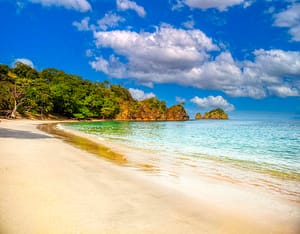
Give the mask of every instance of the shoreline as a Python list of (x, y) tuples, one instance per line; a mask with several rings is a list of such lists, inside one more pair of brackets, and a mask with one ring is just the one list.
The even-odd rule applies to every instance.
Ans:
[[(223, 181), (242, 186), (249, 186), (253, 188), (259, 188), (273, 194), (274, 196), (278, 195), (287, 200), (300, 204), (299, 190), (284, 190), (284, 183), (289, 183), (289, 187), (298, 187), (299, 178), (299, 174), (292, 174), (280, 172), (267, 167), (262, 167), (258, 164), (254, 164), (251, 162), (246, 162), (249, 164), (238, 164), (229, 160), (213, 158), (203, 155), (200, 160), (201, 166), (194, 163), (184, 156), (179, 158), (179, 164), (187, 165), (199, 173), (201, 170), (201, 175), (196, 176), (201, 179), (208, 178), (215, 181)], [(168, 158), (168, 155), (161, 155), (157, 157), (154, 152), (146, 152), (131, 146), (121, 144), (104, 139), (92, 134), (82, 132), (78, 130), (61, 126), (59, 122), (56, 129), (53, 124), (50, 128), (50, 132), (54, 130), (54, 134), (61, 135), (68, 142), (76, 143), (77, 140), (71, 140), (69, 135), (83, 138), (82, 141), (89, 140), (88, 146), (84, 145), (85, 150), (101, 147), (107, 149), (103, 152), (100, 148), (100, 153), (98, 152), (94, 153), (101, 157), (132, 168), (149, 174), (153, 176), (166, 175), (164, 176), (175, 177), (183, 176), (175, 170), (181, 168), (165, 168), (166, 165), (162, 165), (158, 162), (160, 157)], [(225, 166), (227, 173), (217, 174), (210, 169), (216, 170), (216, 168), (224, 168)], [(118, 154), (122, 160), (116, 160), (109, 154)], [(247, 181), (240, 179), (245, 177), (245, 173), (253, 179)], [(264, 180), (263, 185), (256, 182), (257, 180)], [(82, 143), (76, 146), (82, 149)], [(170, 160), (169, 164), (174, 164), (174, 162)], [(243, 174), (242, 170), (248, 171)], [(205, 168), (210, 168), (204, 172)]]
[[(287, 202), (275, 199), (266, 200), (272, 197), (255, 194), (255, 190), (230, 186), (221, 182), (217, 183), (208, 180), (196, 181), (204, 186), (200, 197), (196, 198), (180, 192), (167, 184), (156, 183), (148, 176), (143, 176), (138, 171), (119, 166), (72, 146), (37, 129), (37, 125), (52, 122), (58, 123), (62, 121), (5, 120), (0, 122), (0, 173), (1, 190), (0, 195), (0, 232), (9, 233), (31, 233), (35, 232), (52, 233), (97, 233), (101, 232), (118, 233), (203, 233), (297, 233), (299, 229), (299, 210)], [(239, 200), (233, 200), (239, 196)]]

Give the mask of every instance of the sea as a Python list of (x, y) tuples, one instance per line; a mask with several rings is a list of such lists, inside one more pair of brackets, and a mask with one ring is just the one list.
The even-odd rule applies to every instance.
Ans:
[(67, 123), (61, 127), (80, 131), (93, 137), (98, 140), (100, 144), (108, 144), (128, 150), (123, 150), (129, 165), (150, 174), (162, 177), (180, 178), (186, 175), (194, 175), (216, 179), (221, 179), (229, 183), (242, 184), (247, 186), (266, 189), (275, 194), (279, 194), (293, 201), (300, 202), (300, 119), (273, 119), (252, 119), (208, 120), (173, 122), (149, 122), (115, 121), (85, 122)]

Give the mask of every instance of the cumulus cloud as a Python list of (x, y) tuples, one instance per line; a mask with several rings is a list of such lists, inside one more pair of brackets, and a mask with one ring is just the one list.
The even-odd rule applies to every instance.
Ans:
[(256, 57), (255, 60), (256, 67), (262, 72), (272, 77), (278, 76), (281, 77), (295, 77), (299, 76), (300, 68), (300, 52), (293, 51), (273, 50), (265, 50), (261, 49), (259, 50), (255, 50), (254, 53)]
[(215, 8), (221, 11), (223, 11), (227, 9), (229, 7), (236, 5), (244, 4), (244, 6), (247, 6), (249, 4), (248, 1), (242, 0), (184, 0), (184, 3), (190, 7), (192, 8), (207, 9), (211, 8)]
[(195, 96), (195, 97), (191, 99), (191, 101), (201, 108), (207, 109), (212, 108), (221, 108), (225, 110), (226, 111), (232, 111), (236, 108), (233, 107), (235, 106), (231, 104), (221, 96), (209, 96), (204, 98), (200, 98), (197, 96)]
[(190, 21), (185, 21), (182, 25), (188, 29), (193, 29), (195, 24), (196, 23), (192, 20), (188, 20)]
[(268, 87), (268, 89), (272, 95), (278, 96), (280, 97), (295, 96), (299, 96), (299, 89), (290, 87), (287, 83), (286, 87), (283, 83), (283, 85), (277, 86), (272, 86)]
[(73, 24), (79, 31), (94, 31), (99, 30), (104, 31), (110, 28), (113, 28), (118, 26), (120, 22), (125, 22), (125, 18), (121, 17), (114, 13), (110, 12), (104, 15), (104, 17), (98, 20), (96, 25), (90, 23), (90, 17), (86, 17), (84, 18), (80, 21), (74, 21)]
[(87, 49), (85, 54), (86, 54), (87, 57), (91, 57), (94, 56), (94, 52), (90, 49)]
[(108, 28), (112, 28), (118, 26), (120, 22), (124, 22), (125, 20), (125, 18), (121, 17), (114, 13), (106, 13), (104, 17), (98, 21), (99, 28), (103, 30), (107, 30)]
[(85, 17), (85, 18), (80, 21), (81, 22), (75, 21), (73, 22), (73, 26), (74, 26), (80, 31), (87, 31), (91, 30), (91, 26), (90, 28), (89, 23), (90, 18), (89, 17)]
[[(300, 52), (276, 50), (266, 50), (260, 49), (253, 52), (255, 56), (254, 61), (247, 61), (237, 62), (227, 58), (223, 59), (223, 63), (227, 70), (225, 71), (220, 71), (220, 74), (213, 80), (218, 81), (218, 76), (222, 74), (227, 82), (222, 84), (218, 83), (216, 89), (224, 91), (227, 94), (231, 96), (241, 97), (242, 96), (255, 98), (259, 99), (271, 95), (283, 97), (292, 96), (300, 96), (300, 90), (299, 82), (300, 72)], [(210, 62), (215, 66), (220, 67), (221, 63), (217, 61)], [(217, 68), (217, 74), (219, 73)]]
[(152, 98), (156, 96), (154, 93), (150, 92), (151, 93), (146, 93), (142, 90), (138, 89), (130, 88), (128, 89), (134, 99), (139, 101), (144, 100), (150, 98)]
[(171, 10), (173, 11), (178, 10), (184, 7), (184, 0), (169, 0), (169, 3), (172, 5)]
[(30, 2), (35, 3), (39, 3), (43, 5), (44, 6), (54, 6), (63, 7), (67, 9), (70, 9), (82, 12), (86, 12), (92, 10), (92, 8), (88, 1), (86, 0), (29, 0)]
[(122, 31), (118, 30), (106, 32), (95, 32), (94, 35), (97, 48), (112, 48), (120, 57), (125, 57), (128, 62), (126, 65), (130, 73), (123, 76), (129, 76), (143, 79), (144, 81), (148, 79), (152, 81), (157, 78), (158, 83), (162, 77), (153, 74), (165, 74), (174, 75), (178, 72), (182, 71), (187, 72), (200, 63), (208, 57), (207, 51), (216, 50), (219, 48), (200, 30), (189, 30), (175, 29), (171, 27), (162, 27), (151, 33), (143, 32), (139, 33), (128, 31)]
[[(95, 43), (98, 49), (107, 48), (112, 49), (113, 53), (107, 58), (103, 57), (99, 57), (90, 62), (93, 68), (116, 78), (131, 78), (136, 80), (140, 84), (146, 84), (150, 87), (155, 83), (175, 83), (180, 85), (196, 87), (201, 89), (222, 91), (230, 96), (239, 97), (250, 97), (258, 99), (273, 95), (283, 97), (300, 95), (300, 52), (295, 51), (271, 50), (265, 50), (261, 49), (253, 51), (254, 59), (250, 61), (236, 61), (228, 51), (223, 51), (219, 52), (218, 46), (213, 43), (212, 39), (208, 37), (200, 30), (190, 30), (176, 29), (170, 26), (165, 25), (157, 28), (155, 32), (136, 32), (121, 30), (94, 32)], [(212, 51), (219, 54), (212, 56)]]
[(136, 4), (136, 2), (128, 0), (118, 0), (116, 1), (118, 10), (123, 11), (129, 10), (133, 10), (141, 17), (145, 17), (146, 15), (146, 13), (143, 7)]
[(101, 57), (96, 57), (96, 59), (95, 60), (90, 62), (91, 67), (97, 71), (100, 71), (104, 73), (113, 77), (120, 78), (122, 78), (126, 73), (126, 69), (125, 65), (120, 62), (118, 58), (113, 55), (111, 55), (108, 60), (107, 60), (100, 56)]
[(186, 101), (184, 98), (176, 96), (178, 97), (175, 98), (177, 103), (185, 103)]
[(292, 37), (292, 40), (296, 41), (300, 41), (300, 3), (296, 4), (294, 4), (289, 7), (285, 10), (275, 15), (275, 19), (274, 26), (280, 27), (284, 27), (289, 29), (289, 33)]
[(183, 26), (188, 29), (193, 29), (195, 25), (195, 20), (194, 22), (193, 16), (189, 16), (188, 18), (190, 18), (188, 20), (182, 23)]
[(15, 64), (19, 62), (29, 66), (32, 68), (34, 68), (34, 64), (33, 63), (30, 59), (24, 58), (18, 58), (17, 60), (16, 58), (13, 64)]

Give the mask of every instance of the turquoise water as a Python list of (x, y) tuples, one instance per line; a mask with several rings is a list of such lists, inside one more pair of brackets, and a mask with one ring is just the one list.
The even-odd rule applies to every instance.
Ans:
[[(288, 193), (299, 194), (300, 168), (300, 120), (277, 120), (233, 120), (221, 121), (217, 120), (201, 121), (172, 122), (84, 122), (67, 124), (66, 127), (85, 132), (96, 136), (100, 140), (106, 140), (141, 152), (145, 152), (152, 155), (158, 161), (167, 160), (167, 164), (173, 165), (172, 170), (176, 172), (183, 166), (192, 165), (199, 168), (207, 174), (211, 174), (216, 173), (241, 180), (247, 180), (251, 177), (252, 183), (257, 183), (258, 179), (274, 187), (274, 183), (281, 190), (288, 190)], [(271, 177), (267, 181), (266, 177)], [(237, 173), (235, 169), (240, 170)], [(218, 170), (215, 169), (217, 164)], [(159, 167), (163, 167), (160, 163)], [(256, 173), (254, 177), (252, 173)]]

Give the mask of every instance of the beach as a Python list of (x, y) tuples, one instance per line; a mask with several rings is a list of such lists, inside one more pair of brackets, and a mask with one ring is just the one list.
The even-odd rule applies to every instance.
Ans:
[(156, 183), (136, 171), (117, 164), (76, 147), (37, 129), (38, 125), (46, 122), (41, 121), (19, 120), (0, 120), (0, 233), (173, 233), (299, 233), (299, 204), (246, 188), (204, 178), (198, 182), (204, 186), (198, 197), (190, 196), (162, 183)]

